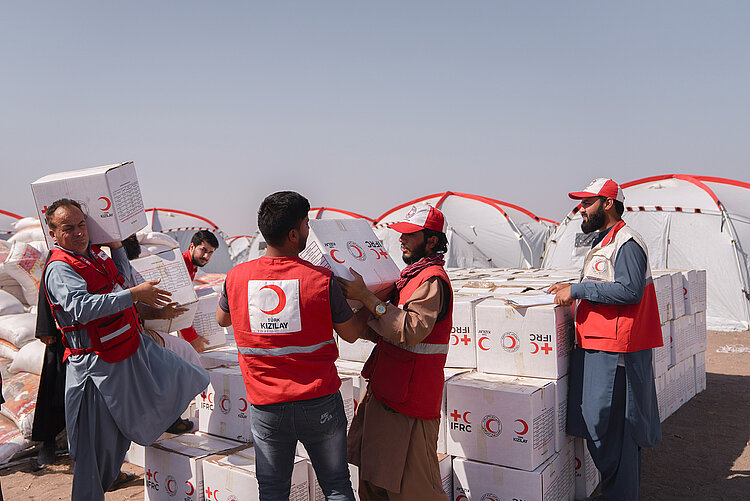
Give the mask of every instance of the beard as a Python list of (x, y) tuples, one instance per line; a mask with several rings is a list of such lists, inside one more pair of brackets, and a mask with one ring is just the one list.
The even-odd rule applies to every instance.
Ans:
[(587, 217), (581, 224), (581, 229), (585, 234), (589, 234), (602, 228), (606, 221), (606, 217), (603, 208), (600, 203), (600, 205), (596, 211), (592, 213), (587, 213)]
[(406, 255), (402, 255), (402, 260), (408, 265), (414, 264), (427, 255), (426, 246), (426, 242), (422, 242), (416, 249), (411, 249), (411, 254), (408, 258)]

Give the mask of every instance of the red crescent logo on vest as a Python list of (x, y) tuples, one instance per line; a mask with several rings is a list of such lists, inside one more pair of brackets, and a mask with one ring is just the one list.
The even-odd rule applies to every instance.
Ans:
[(247, 401), (243, 398), (241, 398), (239, 399), (242, 404), (242, 408), (240, 410), (241, 412), (245, 412), (247, 409)]
[(277, 294), (278, 298), (278, 303), (277, 307), (268, 311), (259, 308), (262, 312), (268, 315), (275, 315), (281, 312), (285, 308), (286, 304), (286, 296), (284, 292), (280, 287), (276, 285), (271, 284), (261, 287), (260, 291), (267, 289), (272, 291)]
[(533, 354), (538, 353), (539, 349), (539, 345), (535, 342), (531, 342), (532, 346), (533, 344), (534, 349), (531, 353)]
[[(602, 272), (606, 270), (606, 262), (603, 260), (599, 261), (594, 264), (594, 269), (599, 272)], [(600, 266), (601, 264), (601, 268)]]
[(105, 206), (102, 208), (99, 209), (102, 211), (108, 211), (111, 207), (111, 202), (108, 198), (104, 197), (99, 197), (98, 200), (101, 200), (105, 202)]
[(477, 343), (481, 350), (486, 351), (490, 350), (490, 348), (485, 348), (482, 343), (485, 340), (489, 339), (489, 338), (485, 336), (480, 338)]
[(189, 488), (189, 491), (186, 487), (186, 495), (191, 496), (194, 492), (194, 488), (191, 482), (189, 481), (184, 482), (186, 483)]
[(527, 423), (524, 420), (518, 419), (514, 421), (522, 425), (522, 431), (518, 431), (514, 430), (518, 435), (523, 435), (527, 433), (528, 431), (528, 427)]
[(340, 252), (339, 249), (332, 249), (330, 252), (330, 256), (331, 256), (333, 260), (339, 263), (345, 263), (345, 260), (341, 260), (337, 258), (334, 254), (336, 252)]

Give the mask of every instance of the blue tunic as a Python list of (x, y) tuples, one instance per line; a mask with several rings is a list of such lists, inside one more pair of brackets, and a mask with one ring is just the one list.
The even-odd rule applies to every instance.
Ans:
[[(67, 361), (65, 399), (66, 421), (71, 459), (76, 460), (72, 499), (104, 499), (104, 492), (115, 479), (131, 441), (144, 445), (150, 445), (179, 417), (192, 399), (208, 385), (209, 377), (205, 370), (185, 361), (173, 353), (160, 347), (148, 337), (141, 335), (140, 346), (134, 354), (123, 361), (112, 363), (105, 362), (94, 353), (70, 356)], [(133, 305), (130, 290), (116, 290), (107, 294), (90, 294), (82, 277), (67, 263), (56, 261), (47, 266), (45, 281), (51, 301), (63, 308), (57, 311), (57, 320), (65, 327), (77, 322), (83, 324), (95, 319), (110, 315)], [(88, 333), (83, 329), (64, 334), (70, 348), (87, 348), (91, 345)], [(124, 277), (130, 277), (130, 266), (123, 248), (112, 250), (112, 256), (118, 269)]]

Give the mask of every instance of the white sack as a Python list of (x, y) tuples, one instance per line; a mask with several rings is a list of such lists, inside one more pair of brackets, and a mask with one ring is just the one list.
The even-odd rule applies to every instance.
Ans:
[(19, 349), (31, 341), (35, 339), (36, 315), (32, 313), (21, 313), (23, 314), (7, 315), (0, 317), (0, 338), (5, 340), (11, 343)]
[(41, 373), (46, 345), (36, 339), (21, 348), (16, 355), (11, 364), (9, 370), (14, 373), (19, 372), (26, 372), (38, 375), (41, 375)]
[(22, 303), (14, 296), (10, 293), (4, 290), (0, 290), (0, 316), (24, 313), (25, 309)]
[(39, 285), (42, 278), (44, 268), (46, 261), (46, 252), (42, 252), (34, 247), (24, 242), (17, 241), (13, 243), (9, 253), (3, 264), (4, 270), (20, 284), (23, 289), (26, 304), (32, 305), (37, 304)]

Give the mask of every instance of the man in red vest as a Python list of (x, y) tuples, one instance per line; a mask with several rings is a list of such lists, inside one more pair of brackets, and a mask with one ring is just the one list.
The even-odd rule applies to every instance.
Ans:
[(258, 227), (267, 243), (266, 255), (234, 267), (228, 274), (217, 312), (218, 325), (233, 327), (248, 399), (251, 403), (251, 429), (256, 457), (257, 476), (261, 501), (289, 499), (293, 463), (297, 441), (303, 442), (327, 500), (354, 500), (346, 456), (346, 435), (347, 421), (339, 388), (341, 383), (334, 364), (339, 353), (333, 335), (334, 329), (343, 340), (353, 342), (358, 337), (352, 312), (330, 270), (300, 259), (298, 255), (305, 247), (309, 232), (308, 221), (309, 201), (297, 193), (286, 191), (268, 195), (258, 210)]
[(142, 335), (135, 307), (137, 301), (156, 308), (167, 305), (170, 293), (155, 287), (159, 281), (149, 281), (131, 287), (127, 279), (132, 271), (121, 241), (109, 243), (111, 257), (89, 241), (86, 218), (78, 202), (61, 198), (50, 205), (44, 216), (56, 245), (51, 249), (43, 277), (47, 300), (64, 338), (66, 371), (65, 384), (65, 417), (70, 454), (75, 463), (71, 499), (78, 501), (104, 500), (104, 493), (116, 479), (131, 441), (145, 446), (154, 442), (182, 413), (192, 399), (209, 384), (208, 374), (204, 369), (189, 363), (159, 346), (150, 338)]
[(443, 254), (447, 251), (446, 222), (441, 211), (422, 202), (413, 206), (402, 221), (392, 224), (390, 228), (401, 233), (400, 241), (404, 262), (408, 265), (401, 273), (390, 302), (384, 303), (365, 287), (361, 277), (354, 272), (355, 281), (339, 280), (347, 298), (361, 301), (372, 316), (366, 324), (369, 328), (363, 336), (377, 343), (363, 370), (363, 376), (369, 380), (367, 391), (358, 408), (349, 433), (349, 461), (359, 467), (359, 495), (363, 501), (375, 499), (422, 500), (448, 500), (443, 490), (437, 457), (437, 442), (444, 381), (444, 369), (452, 324), (452, 292), (449, 279), (445, 271)]
[(647, 256), (647, 249), (642, 237), (621, 220), (624, 209), (624, 198), (621, 188), (613, 180), (601, 178), (593, 181), (582, 191), (568, 194), (572, 199), (581, 200), (582, 230), (587, 234), (597, 232), (583, 265), (580, 284), (555, 284), (549, 290), (558, 305), (571, 305), (576, 300), (576, 347), (571, 355), (567, 424), (568, 434), (586, 439), (588, 448), (601, 475), (601, 493), (593, 499), (637, 500), (640, 484), (641, 447), (652, 446), (662, 440), (652, 365), (652, 349), (663, 345), (655, 291)]
[[(182, 254), (191, 279), (194, 280), (199, 267), (205, 266), (210, 260), (214, 252), (219, 246), (218, 240), (214, 234), (206, 230), (200, 230), (193, 235), (188, 249)], [(192, 345), (196, 352), (200, 352), (204, 351), (208, 341), (197, 333), (192, 326), (180, 331), (181, 336)]]

